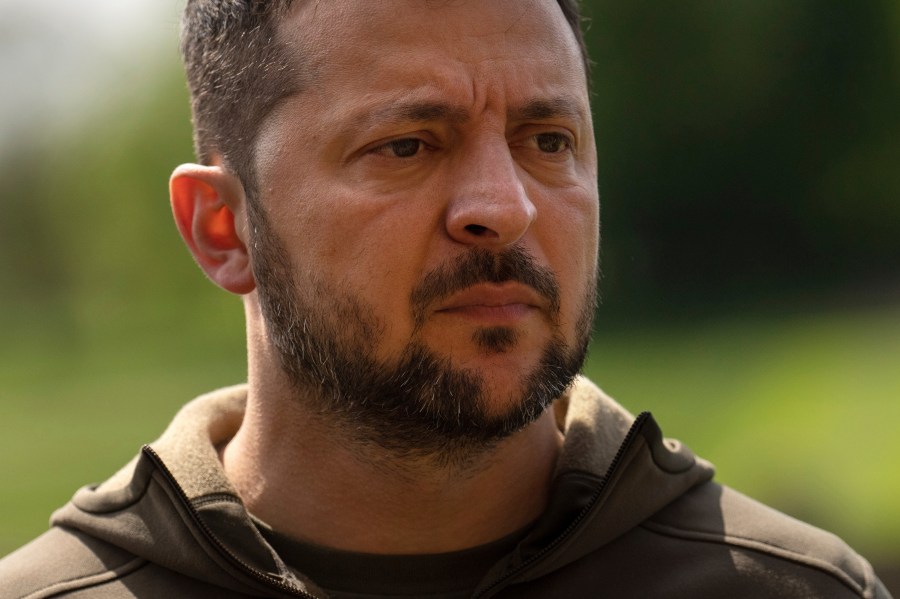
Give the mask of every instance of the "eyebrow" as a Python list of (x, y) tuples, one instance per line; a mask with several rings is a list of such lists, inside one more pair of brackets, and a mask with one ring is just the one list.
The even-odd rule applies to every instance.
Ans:
[[(409, 101), (396, 103), (380, 108), (363, 112), (350, 122), (349, 130), (362, 130), (375, 124), (394, 124), (443, 121), (455, 124), (465, 123), (472, 117), (466, 108), (445, 103), (422, 101)], [(572, 99), (563, 96), (549, 99), (533, 99), (518, 107), (511, 108), (508, 117), (512, 120), (522, 121), (551, 119), (563, 117), (577, 122), (584, 119), (585, 114), (580, 104)]]
[(585, 114), (581, 104), (570, 98), (561, 96), (556, 98), (546, 99), (534, 99), (521, 106), (510, 111), (510, 117), (514, 120), (528, 121), (533, 120), (543, 120), (563, 117), (578, 122), (584, 120)]
[(463, 108), (443, 103), (411, 101), (398, 103), (374, 110), (365, 112), (353, 120), (352, 128), (362, 129), (375, 123), (382, 124), (397, 124), (415, 122), (447, 121), (453, 123), (462, 123), (469, 119), (468, 111)]

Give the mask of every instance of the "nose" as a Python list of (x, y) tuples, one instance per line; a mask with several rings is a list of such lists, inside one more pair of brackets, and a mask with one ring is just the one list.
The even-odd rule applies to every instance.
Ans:
[(488, 248), (500, 248), (513, 245), (524, 235), (536, 218), (537, 212), (526, 190), (506, 140), (501, 139), (494, 141), (484, 141), (464, 154), (453, 174), (451, 184), (451, 195), (446, 216), (446, 227), (451, 238), (460, 243)]

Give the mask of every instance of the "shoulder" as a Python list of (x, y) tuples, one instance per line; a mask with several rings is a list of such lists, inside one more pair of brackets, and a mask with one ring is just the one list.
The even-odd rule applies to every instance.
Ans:
[(222, 588), (212, 586), (161, 567), (120, 548), (80, 532), (61, 527), (54, 527), (36, 539), (0, 560), (0, 597), (12, 599), (36, 599), (53, 597), (82, 598), (102, 596), (108, 598), (177, 596), (231, 598), (244, 597)]
[(658, 537), (680, 541), (685, 550), (701, 554), (726, 553), (736, 576), (760, 584), (776, 585), (781, 589), (795, 589), (793, 596), (820, 596), (876, 598), (889, 597), (868, 562), (836, 536), (779, 512), (727, 487), (714, 483), (706, 483), (693, 489), (643, 523), (642, 528)]
[(145, 565), (144, 561), (124, 551), (78, 533), (55, 527), (0, 561), (0, 587), (12, 597), (37, 597), (52, 596), (100, 584), (129, 574)]

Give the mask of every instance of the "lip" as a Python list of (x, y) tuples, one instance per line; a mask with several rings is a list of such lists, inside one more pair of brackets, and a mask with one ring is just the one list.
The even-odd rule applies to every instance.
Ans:
[(437, 308), (436, 312), (440, 314), (455, 315), (481, 321), (491, 321), (497, 324), (512, 323), (523, 318), (533, 311), (541, 309), (544, 302), (538, 293), (528, 286), (513, 282), (499, 284), (487, 283), (475, 285), (452, 295)]

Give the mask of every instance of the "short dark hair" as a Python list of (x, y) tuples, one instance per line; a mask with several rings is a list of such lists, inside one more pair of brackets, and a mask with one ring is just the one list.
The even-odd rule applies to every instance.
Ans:
[[(277, 30), (279, 21), (289, 10), (295, 0), (188, 0), (182, 20), (182, 52), (191, 98), (195, 153), (199, 162), (210, 165), (215, 155), (220, 156), (225, 166), (240, 178), (250, 198), (255, 195), (255, 175), (253, 171), (253, 145), (261, 123), (281, 100), (302, 90), (304, 79), (300, 66), (290, 59), (284, 45), (278, 41)], [(579, 44), (587, 73), (589, 63), (581, 27), (579, 0), (557, 0), (559, 5)]]

